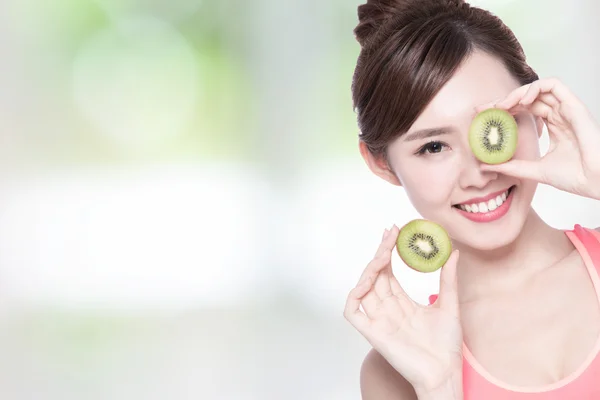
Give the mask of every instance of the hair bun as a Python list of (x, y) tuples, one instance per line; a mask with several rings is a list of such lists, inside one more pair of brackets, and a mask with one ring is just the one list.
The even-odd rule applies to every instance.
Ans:
[(383, 24), (392, 18), (400, 15), (411, 14), (417, 16), (431, 15), (432, 13), (450, 9), (462, 6), (466, 4), (464, 0), (367, 0), (366, 3), (358, 6), (358, 16), (359, 22), (354, 31), (356, 39), (363, 48), (376, 36)]

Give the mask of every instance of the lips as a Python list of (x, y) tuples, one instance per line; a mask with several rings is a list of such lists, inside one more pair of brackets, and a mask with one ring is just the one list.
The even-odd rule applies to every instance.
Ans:
[(504, 191), (493, 193), (485, 197), (470, 199), (467, 203), (458, 204), (454, 206), (460, 214), (472, 221), (480, 223), (485, 222), (491, 222), (501, 218), (508, 213), (512, 203), (516, 186), (511, 186), (510, 188)]

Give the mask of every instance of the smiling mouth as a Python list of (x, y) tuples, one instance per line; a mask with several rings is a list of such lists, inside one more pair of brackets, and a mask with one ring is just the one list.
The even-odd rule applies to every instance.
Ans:
[(467, 203), (452, 205), (456, 208), (465, 211), (465, 212), (477, 214), (478, 213), (484, 214), (495, 210), (505, 203), (508, 197), (515, 187), (515, 184), (508, 189), (495, 197), (488, 200), (479, 202), (471, 203)]

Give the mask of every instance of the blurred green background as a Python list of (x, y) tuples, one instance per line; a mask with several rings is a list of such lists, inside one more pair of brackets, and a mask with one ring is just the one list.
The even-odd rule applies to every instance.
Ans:
[[(0, 4), (2, 68), (0, 98), (0, 356), (0, 397), (7, 399), (233, 399), (360, 399), (358, 373), (368, 345), (341, 316), (346, 296), (374, 252), (383, 229), (417, 216), (402, 192), (371, 175), (358, 154), (356, 118), (352, 110), (350, 84), (359, 48), (352, 31), (356, 24), (356, 1), (122, 0), (6, 0)], [(598, 25), (595, 18), (600, 11), (597, 1), (520, 0), (483, 0), (471, 2), (497, 13), (516, 33), (540, 76), (559, 76), (598, 114)], [(550, 224), (565, 226), (583, 221), (600, 227), (600, 214), (596, 204), (542, 187), (533, 203)], [(395, 259), (395, 270), (411, 296), (422, 302), (437, 289), (438, 275), (420, 276)], [(555, 213), (557, 206), (570, 212)]]

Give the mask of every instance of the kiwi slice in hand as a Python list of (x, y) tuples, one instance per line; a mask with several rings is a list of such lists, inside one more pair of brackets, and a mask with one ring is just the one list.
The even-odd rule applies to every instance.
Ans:
[(505, 162), (512, 158), (516, 150), (518, 137), (518, 126), (513, 116), (508, 112), (504, 110), (495, 108), (491, 108), (483, 111), (476, 115), (470, 127), (469, 134), (469, 143), (473, 153), (479, 160), (487, 164), (497, 164)]
[(443, 266), (448, 259), (452, 251), (452, 245), (449, 236), (443, 227), (438, 224), (428, 220), (422, 219), (416, 219), (403, 226), (400, 230), (396, 243), (396, 248), (399, 255), (404, 262), (411, 268), (420, 272), (434, 272)]

